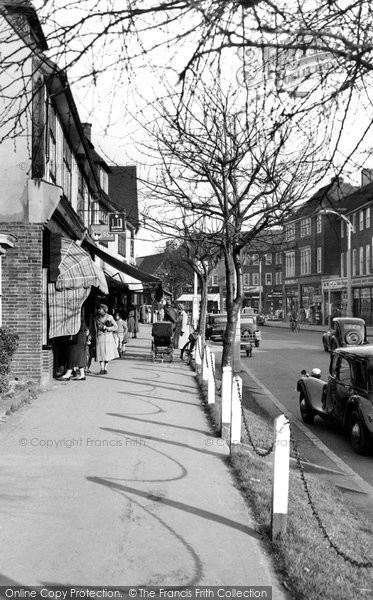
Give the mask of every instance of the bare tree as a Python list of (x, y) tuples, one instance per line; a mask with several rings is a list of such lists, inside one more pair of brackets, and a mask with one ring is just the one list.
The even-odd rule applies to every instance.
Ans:
[[(38, 37), (31, 36), (25, 18), (32, 16), (30, 0), (0, 0), (0, 14), (5, 24), (1, 29), (2, 72), (8, 76), (0, 79), (0, 116), (2, 124), (9, 122), (2, 135), (21, 135), (25, 126), (18, 116), (22, 112), (31, 114), (28, 73), (21, 72), (26, 56), (14, 50), (14, 34), (24, 40), (27, 53), (37, 59), (34, 72), (42, 65), (44, 77), (58, 76), (58, 69), (67, 69), (72, 81), (86, 82), (90, 86), (100, 87), (100, 76), (111, 77), (111, 89), (126, 85), (134, 89), (134, 75), (148, 65), (156, 70), (157, 78), (165, 77), (176, 87), (177, 81), (181, 82), (178, 92), (183, 100), (192, 94), (197, 81), (204, 76), (207, 66), (214, 62), (214, 70), (228, 60), (240, 85), (261, 88), (262, 93), (285, 98), (283, 110), (291, 119), (294, 114), (324, 109), (331, 116), (330, 128), (333, 132), (331, 141), (330, 162), (338, 160), (337, 168), (341, 170), (364, 145), (368, 156), (372, 150), (367, 138), (372, 126), (370, 92), (373, 55), (371, 36), (373, 12), (369, 1), (337, 2), (326, 0), (291, 1), (253, 0), (124, 0), (119, 4), (113, 0), (34, 0), (45, 33), (37, 29)], [(343, 132), (357, 111), (366, 121), (355, 141), (345, 150)], [(118, 100), (112, 93), (111, 106)], [(293, 99), (290, 107), (288, 100), (289, 93)]]
[[(224, 259), (227, 292), (226, 299), (228, 320), (223, 352), (223, 366), (231, 364), (233, 343), (238, 314), (242, 301), (242, 276), (241, 249), (263, 231), (282, 222), (294, 205), (307, 194), (322, 169), (315, 158), (320, 149), (314, 131), (308, 128), (306, 121), (290, 123), (285, 119), (281, 124), (273, 112), (272, 119), (262, 113), (260, 104), (256, 106), (251, 96), (240, 97), (240, 92), (228, 87), (225, 92), (219, 83), (205, 85), (201, 82), (194, 92), (193, 99), (181, 105), (177, 98), (172, 111), (169, 98), (160, 104), (161, 126), (155, 129), (156, 153), (161, 159), (157, 180), (151, 185), (151, 192), (163, 216), (172, 228), (177, 221), (182, 222), (189, 231), (197, 232), (221, 253)], [(236, 111), (242, 101), (241, 110)]]

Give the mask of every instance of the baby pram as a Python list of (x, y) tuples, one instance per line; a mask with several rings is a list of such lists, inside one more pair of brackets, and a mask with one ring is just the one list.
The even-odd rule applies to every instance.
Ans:
[(173, 350), (174, 346), (173, 331), (173, 324), (170, 322), (159, 322), (153, 324), (152, 329), (152, 334), (153, 338), (151, 352), (152, 361), (159, 357), (163, 363), (164, 356), (168, 356), (171, 363), (173, 360)]

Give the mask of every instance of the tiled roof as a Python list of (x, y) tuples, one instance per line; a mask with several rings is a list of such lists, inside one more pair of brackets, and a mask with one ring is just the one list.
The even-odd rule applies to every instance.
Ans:
[(137, 181), (136, 166), (111, 166), (111, 173), (109, 173), (109, 195), (115, 203), (126, 211), (127, 220), (138, 230), (139, 226), (138, 206)]
[(310, 216), (315, 213), (318, 209), (327, 208), (337, 210), (345, 207), (345, 198), (357, 190), (351, 184), (340, 181), (334, 181), (319, 189), (311, 198), (296, 209), (291, 217), (286, 221), (291, 221)]
[(149, 255), (142, 257), (137, 258), (136, 262), (138, 267), (143, 271), (150, 274), (154, 275), (162, 264), (164, 259), (164, 253), (158, 253), (160, 254)]
[(360, 207), (368, 202), (373, 202), (373, 182), (357, 190), (346, 198), (343, 203), (343, 207), (345, 208), (345, 212), (349, 213)]

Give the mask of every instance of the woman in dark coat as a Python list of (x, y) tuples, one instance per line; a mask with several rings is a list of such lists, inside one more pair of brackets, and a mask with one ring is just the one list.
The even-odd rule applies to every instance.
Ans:
[(78, 333), (74, 336), (69, 346), (66, 373), (59, 379), (67, 381), (71, 379), (72, 373), (75, 368), (79, 368), (79, 375), (73, 378), (77, 381), (86, 380), (85, 372), (87, 353), (86, 345), (87, 343), (87, 327), (82, 323)]
[(129, 337), (137, 338), (137, 332), (139, 331), (138, 318), (138, 313), (135, 305), (133, 304), (132, 304), (129, 311), (127, 325), (128, 323), (128, 331)]

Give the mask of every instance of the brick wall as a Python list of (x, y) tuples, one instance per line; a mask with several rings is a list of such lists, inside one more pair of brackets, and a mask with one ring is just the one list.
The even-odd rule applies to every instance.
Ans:
[(46, 376), (43, 372), (43, 367), (50, 370), (50, 358), (43, 357), (43, 352), (52, 353), (42, 350), (42, 224), (6, 223), (5, 228), (7, 233), (15, 235), (17, 239), (15, 246), (7, 251), (6, 255), (2, 260), (2, 278), (3, 298), (2, 307), (3, 325), (9, 327), (20, 335), (19, 347), (12, 364), (12, 374), (17, 377), (35, 379), (38, 383), (45, 382)]

